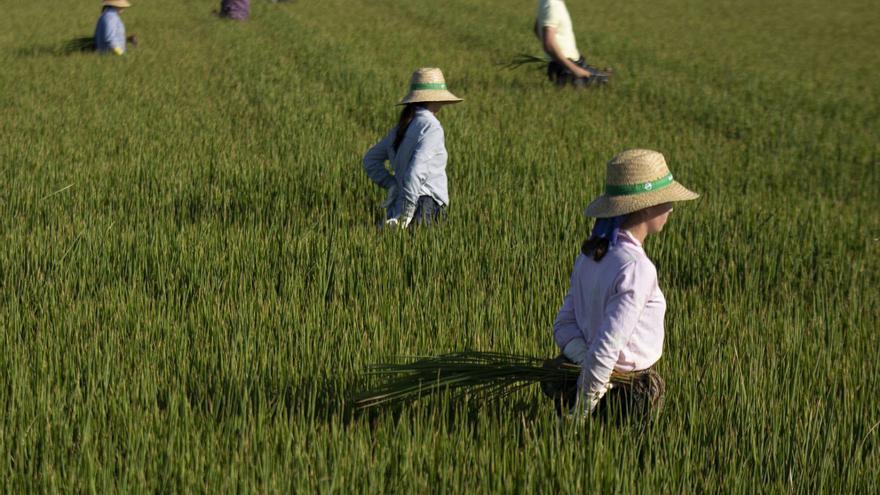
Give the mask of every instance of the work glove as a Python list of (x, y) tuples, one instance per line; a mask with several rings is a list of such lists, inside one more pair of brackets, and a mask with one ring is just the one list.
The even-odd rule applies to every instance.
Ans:
[(386, 199), (379, 205), (383, 208), (386, 209), (392, 206), (395, 202), (397, 198), (397, 187), (396, 183), (392, 183), (387, 189)]
[(574, 338), (564, 347), (563, 352), (566, 358), (581, 367), (588, 354), (588, 348), (583, 338)]
[(609, 382), (597, 391), (589, 391), (584, 388), (584, 384), (588, 383), (587, 369), (585, 365), (589, 350), (585, 342), (582, 338), (576, 338), (569, 342), (563, 350), (563, 353), (568, 359), (581, 367), (581, 371), (578, 380), (578, 391), (575, 405), (572, 409), (571, 413), (576, 417), (588, 418), (607, 391), (614, 386)]
[(415, 204), (404, 200), (403, 204), (402, 211), (398, 216), (385, 221), (385, 227), (393, 229), (406, 229), (411, 222), (414, 216), (416, 208)]
[(402, 211), (398, 219), (399, 222), (404, 229), (408, 227), (412, 220), (415, 214), (416, 210), (416, 204), (412, 203), (408, 201), (404, 200), (403, 203)]
[(609, 382), (603, 386), (600, 390), (592, 393), (580, 386), (583, 381), (585, 370), (581, 370), (581, 376), (578, 381), (579, 385), (576, 402), (572, 412), (577, 416), (582, 416), (585, 420), (590, 416), (606, 393), (613, 388), (613, 384)]

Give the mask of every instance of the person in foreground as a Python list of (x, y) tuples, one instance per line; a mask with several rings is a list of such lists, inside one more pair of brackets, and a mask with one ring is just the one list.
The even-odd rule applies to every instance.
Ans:
[(539, 0), (535, 27), (535, 35), (541, 40), (543, 49), (549, 61), (547, 73), (549, 79), (559, 85), (591, 86), (608, 84), (610, 76), (610, 69), (600, 70), (587, 64), (577, 47), (575, 36), (573, 30), (571, 18), (564, 0)]
[(135, 45), (138, 43), (134, 35), (127, 38), (125, 28), (120, 16), (124, 9), (128, 8), (132, 5), (126, 0), (104, 0), (102, 3), (102, 13), (97, 23), (94, 36), (95, 48), (99, 53), (113, 53), (117, 55), (121, 55), (125, 53), (127, 41)]
[[(380, 205), (386, 209), (385, 227), (406, 228), (413, 222), (429, 224), (445, 217), (449, 202), (446, 170), (447, 158), (444, 131), (437, 116), (444, 105), (463, 101), (448, 91), (442, 71), (437, 68), (420, 68), (412, 74), (409, 93), (398, 103), (403, 106), (398, 122), (383, 139), (368, 151), (363, 160), (363, 166), (368, 176), (374, 183), (387, 190), (386, 200)], [(390, 161), (393, 175), (386, 168), (385, 161)]]
[(661, 407), (665, 385), (661, 377), (651, 368), (661, 358), (664, 335), (664, 317), (666, 303), (658, 282), (657, 271), (642, 247), (646, 237), (661, 232), (673, 208), (673, 202), (697, 199), (698, 195), (674, 180), (661, 153), (643, 149), (632, 149), (621, 152), (608, 162), (604, 194), (589, 204), (584, 214), (597, 218), (591, 235), (583, 244), (571, 274), (570, 287), (554, 323), (554, 339), (566, 360), (581, 366), (572, 413), (576, 416), (619, 414), (644, 414)]

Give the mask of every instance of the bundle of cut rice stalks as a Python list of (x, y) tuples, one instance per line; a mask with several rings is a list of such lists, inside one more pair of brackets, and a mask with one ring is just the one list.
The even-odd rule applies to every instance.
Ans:
[(529, 54), (521, 53), (512, 58), (508, 63), (502, 64), (503, 68), (511, 70), (526, 66), (536, 69), (545, 69), (549, 60)]
[[(550, 360), (520, 355), (489, 352), (465, 351), (424, 358), (404, 358), (392, 363), (384, 363), (371, 366), (366, 374), (385, 378), (384, 383), (359, 395), (354, 402), (356, 409), (365, 409), (409, 403), (439, 393), (450, 392), (453, 399), (469, 398), (476, 399), (475, 403), (482, 404), (507, 397), (514, 392), (539, 382), (546, 394), (562, 401), (562, 395), (568, 395), (567, 400), (572, 402), (580, 367), (569, 362), (562, 357)], [(614, 374), (611, 382), (625, 383), (629, 378)]]

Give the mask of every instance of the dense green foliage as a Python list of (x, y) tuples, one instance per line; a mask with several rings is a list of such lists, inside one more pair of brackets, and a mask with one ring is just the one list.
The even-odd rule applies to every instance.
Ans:
[[(880, 262), (878, 143), (880, 12), (872, 1), (654, 0), (569, 2), (581, 48), (591, 62), (616, 69), (614, 87), (597, 91), (556, 90), (536, 70), (499, 68), (520, 53), (540, 53), (531, 29), (535, 0), (330, 0), (278, 3), (255, 0), (250, 23), (223, 23), (209, 14), (216, 1), (142, 1), (123, 16), (142, 44), (122, 58), (64, 52), (65, 42), (91, 33), (99, 8), (84, 1), (36, 0), (7, 6), (0, 18), (0, 342), (0, 475), (5, 491), (143, 489), (176, 491), (497, 492), (515, 490), (675, 493), (699, 490), (833, 492), (876, 490), (880, 472)], [(601, 190), (605, 160), (626, 147), (650, 147), (664, 152), (676, 177), (704, 197), (677, 208), (663, 234), (647, 241), (669, 303), (665, 353), (657, 368), (668, 383), (667, 407), (655, 428), (645, 435), (592, 422), (577, 431), (558, 427), (550, 404), (533, 389), (473, 414), (431, 403), (372, 417), (350, 417), (345, 407), (364, 366), (396, 354), (426, 355), (468, 348), (552, 356), (551, 326), (587, 224), (580, 211)], [(392, 125), (412, 69), (428, 64), (443, 68), (452, 91), (467, 100), (439, 114), (446, 130), (452, 203), (447, 224), (410, 235), (376, 230), (382, 192), (363, 175), (360, 156)]]

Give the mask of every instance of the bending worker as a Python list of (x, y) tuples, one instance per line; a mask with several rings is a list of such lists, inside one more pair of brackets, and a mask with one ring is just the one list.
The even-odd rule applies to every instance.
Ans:
[(250, 0), (221, 0), (220, 16), (226, 18), (234, 20), (245, 20), (249, 18), (250, 12)]
[(541, 40), (543, 49), (549, 61), (547, 71), (548, 78), (559, 85), (572, 84), (576, 86), (597, 85), (606, 84), (610, 76), (606, 71), (601, 71), (587, 64), (577, 47), (572, 25), (572, 21), (564, 0), (539, 0), (535, 28), (535, 34)]
[[(567, 360), (582, 366), (577, 388), (575, 413), (582, 416), (603, 415), (610, 411), (624, 413), (645, 413), (661, 405), (665, 386), (663, 380), (652, 368), (662, 355), (666, 302), (660, 288), (656, 269), (643, 248), (646, 237), (659, 233), (666, 223), (674, 202), (694, 199), (699, 196), (674, 180), (661, 153), (652, 150), (632, 149), (618, 154), (607, 163), (605, 193), (589, 204), (585, 214), (596, 219), (591, 235), (583, 244), (570, 277), (570, 287), (554, 323), (554, 339)], [(612, 373), (627, 375), (627, 380), (612, 381)]]
[[(444, 131), (437, 117), (443, 106), (462, 101), (448, 90), (441, 70), (436, 68), (420, 68), (413, 73), (409, 92), (398, 105), (404, 105), (397, 125), (378, 143), (367, 152), (362, 163), (368, 176), (373, 182), (387, 190), (387, 196), (381, 207), (386, 209), (386, 227), (406, 228), (413, 222), (429, 224), (445, 216), (445, 210), (449, 203), (446, 169), (447, 159)], [(390, 161), (393, 175), (387, 170), (385, 161)]]
[(121, 56), (126, 51), (126, 42), (131, 41), (134, 45), (136, 42), (134, 36), (126, 38), (126, 34), (125, 27), (120, 17), (122, 11), (132, 5), (126, 0), (104, 0), (102, 4), (102, 12), (97, 23), (94, 36), (95, 48), (98, 52), (106, 53), (111, 52)]

